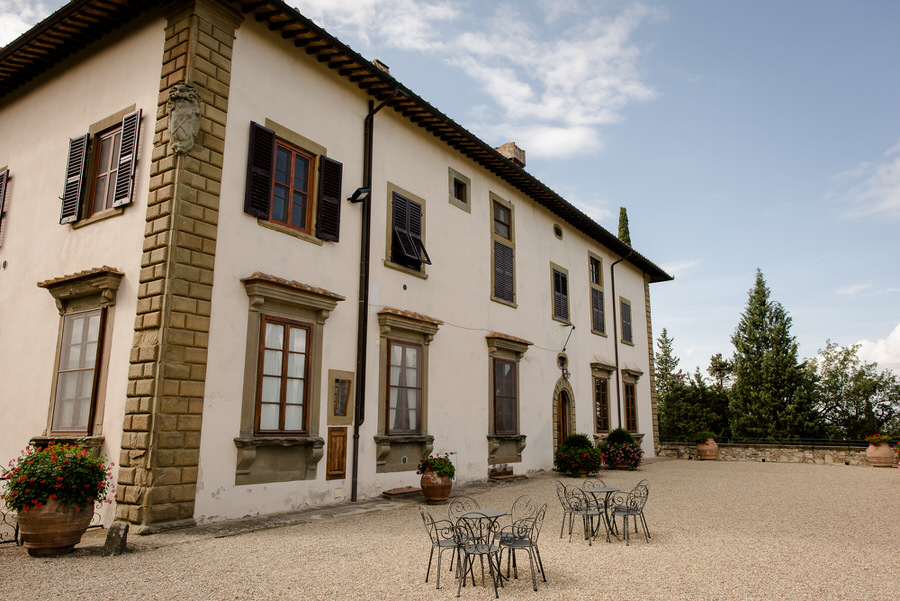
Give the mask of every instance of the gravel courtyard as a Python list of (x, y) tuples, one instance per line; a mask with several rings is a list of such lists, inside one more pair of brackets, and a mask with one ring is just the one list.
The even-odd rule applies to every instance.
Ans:
[[(623, 541), (599, 539), (591, 546), (578, 536), (559, 538), (562, 513), (554, 489), (555, 474), (538, 473), (525, 480), (454, 487), (455, 494), (471, 494), (485, 507), (508, 508), (517, 495), (531, 493), (549, 508), (539, 545), (548, 579), (533, 592), (527, 566), (500, 591), (500, 599), (719, 600), (828, 600), (893, 599), (900, 594), (900, 478), (899, 470), (837, 465), (654, 460), (635, 471), (604, 471), (599, 475), (610, 485), (626, 490), (645, 477), (650, 482), (650, 495), (645, 512), (652, 537), (649, 544), (638, 534), (627, 548)], [(121, 556), (101, 557), (104, 531), (91, 531), (73, 554), (60, 558), (30, 558), (22, 547), (0, 546), (0, 599), (12, 601), (63, 599), (226, 600), (455, 599), (456, 583), (444, 562), (440, 591), (434, 589), (434, 571), (428, 585), (423, 581), (430, 547), (414, 501), (373, 501), (292, 515), (146, 536), (129, 536), (129, 552)], [(484, 587), (463, 588), (463, 599), (493, 599), (492, 587)], [(446, 517), (446, 506), (432, 506), (435, 518)]]

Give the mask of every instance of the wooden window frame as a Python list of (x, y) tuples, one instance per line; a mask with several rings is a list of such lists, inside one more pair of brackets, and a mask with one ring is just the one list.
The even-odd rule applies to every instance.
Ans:
[[(339, 241), (341, 205), (342, 163), (328, 157), (326, 148), (267, 118), (264, 125), (250, 121), (244, 212), (257, 218), (260, 225), (316, 244)], [(306, 222), (304, 227), (291, 224), (290, 209), (285, 220), (275, 220), (273, 216), (276, 164), (278, 149), (292, 153), (292, 174), (294, 157), (301, 156), (308, 160)]]
[[(97, 400), (101, 367), (103, 363), (103, 350), (106, 326), (106, 307), (96, 307), (90, 309), (68, 312), (62, 316), (58, 353), (55, 367), (54, 380), (55, 395), (50, 420), (50, 435), (90, 435), (97, 408)], [(58, 419), (62, 413), (64, 404), (60, 389), (64, 387), (64, 376), (76, 372), (88, 372), (91, 384), (90, 395), (87, 401), (89, 405), (84, 427), (65, 427), (73, 424), (58, 424)], [(92, 359), (93, 365), (88, 368), (80, 366), (64, 370), (63, 364), (64, 358), (70, 354), (71, 339), (68, 335), (69, 327), (73, 319), (80, 317), (90, 318), (92, 314), (98, 315), (96, 347)], [(65, 344), (68, 338), (70, 345)], [(83, 356), (81, 360), (88, 358)]]
[(551, 263), (550, 277), (551, 291), (551, 310), (553, 320), (568, 324), (571, 323), (571, 314), (569, 302), (569, 275), (567, 270), (555, 264)]
[(594, 416), (594, 422), (595, 432), (599, 434), (610, 432), (610, 415), (609, 411), (610, 407), (609, 400), (609, 377), (593, 376), (594, 392), (594, 405), (595, 409)]
[[(424, 388), (423, 384), (424, 344), (398, 339), (387, 339), (387, 364), (386, 385), (387, 383), (385, 410), (385, 432), (386, 436), (422, 434), (422, 421)], [(411, 424), (406, 428), (392, 428), (391, 415), (392, 410), (399, 412), (400, 407), (392, 408), (391, 404), (392, 392), (395, 388), (399, 390), (415, 391), (415, 424)], [(405, 365), (406, 349), (416, 349), (416, 364), (415, 368), (416, 380), (415, 385), (410, 385), (405, 381), (406, 372), (410, 367)], [(404, 350), (401, 354), (403, 360), (400, 365), (401, 381), (396, 385), (391, 384), (391, 371), (395, 367), (392, 361), (392, 351), (396, 346)]]
[(602, 259), (593, 253), (589, 253), (589, 261), (588, 265), (591, 318), (591, 329), (592, 333), (606, 337), (605, 320), (605, 296), (603, 287), (602, 266)]
[[(493, 433), (499, 435), (519, 434), (519, 410), (518, 361), (494, 356), (492, 363), (492, 383), (492, 402), (494, 418)], [(512, 369), (512, 392), (504, 391), (508, 394), (501, 394), (500, 385), (498, 378), (498, 368), (502, 365), (509, 365)], [(501, 425), (501, 404), (508, 405), (509, 420), (512, 424), (505, 427)]]
[[(269, 220), (299, 231), (309, 234), (312, 230), (313, 199), (312, 192), (314, 185), (314, 169), (316, 162), (315, 156), (281, 140), (276, 139), (275, 146), (275, 155), (273, 159), (273, 167), (272, 188), (270, 193)], [(276, 188), (284, 188), (288, 190), (287, 206), (285, 210), (284, 219), (275, 218), (276, 202)], [(288, 183), (280, 182), (276, 178), (278, 158), (281, 152), (289, 154)], [(305, 195), (305, 205), (302, 217), (303, 226), (294, 223), (294, 208), (293, 195), (298, 192)], [(296, 179), (295, 168), (298, 156), (306, 161), (306, 171), (304, 175), (307, 189), (301, 190), (294, 187)]]
[[(121, 209), (133, 202), (137, 158), (139, 153), (141, 117), (142, 111), (133, 106), (90, 126), (88, 133), (69, 140), (66, 174), (60, 213), (60, 224), (74, 224), (83, 225), (121, 212)], [(117, 132), (121, 133), (118, 153), (114, 156), (115, 170), (108, 170), (107, 175), (114, 173), (115, 183), (112, 187), (112, 198), (108, 198), (102, 209), (94, 210), (100, 154), (103, 139)]]
[[(515, 234), (515, 216), (514, 205), (492, 193), (490, 194), (491, 208), (491, 300), (514, 307), (516, 306), (516, 257)], [(506, 211), (508, 215), (508, 222), (498, 218), (498, 210)], [(497, 232), (498, 223), (505, 226), (508, 236)]]
[(636, 383), (625, 380), (623, 383), (623, 397), (625, 429), (629, 432), (634, 433), (638, 432), (637, 406)]
[[(254, 434), (260, 436), (304, 435), (309, 433), (310, 375), (312, 360), (311, 354), (315, 346), (313, 338), (314, 334), (314, 328), (312, 324), (302, 322), (271, 315), (261, 314), (258, 357), (256, 405), (254, 423)], [(280, 325), (285, 327), (283, 338), (284, 345), (279, 349), (282, 354), (282, 361), (280, 379), (279, 420), (278, 428), (262, 430), (260, 423), (263, 403), (262, 394), (264, 376), (263, 369), (265, 361), (265, 351), (270, 349), (266, 345), (266, 326), (271, 323)], [(287, 372), (290, 353), (287, 346), (291, 329), (303, 329), (306, 333), (306, 343), (304, 351), (304, 373), (302, 391), (301, 416), (301, 427), (297, 429), (289, 429), (285, 427), (287, 380), (296, 378), (289, 378)]]

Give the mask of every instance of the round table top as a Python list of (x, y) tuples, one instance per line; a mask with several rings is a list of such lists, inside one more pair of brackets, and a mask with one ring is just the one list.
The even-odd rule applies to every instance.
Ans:
[(488, 518), (497, 518), (507, 514), (507, 510), (481, 508), (483, 509), (476, 509), (468, 510), (454, 514), (456, 518), (464, 517), (471, 518), (485, 517)]
[(602, 493), (617, 492), (621, 490), (619, 488), (606, 487), (602, 488), (583, 488), (582, 491), (588, 493)]

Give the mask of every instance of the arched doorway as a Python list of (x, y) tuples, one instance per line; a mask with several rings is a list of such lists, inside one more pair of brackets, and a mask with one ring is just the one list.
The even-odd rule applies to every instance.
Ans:
[(574, 395), (570, 384), (567, 379), (561, 377), (557, 380), (552, 399), (553, 431), (553, 450), (557, 449), (565, 440), (568, 435), (574, 433), (575, 427), (575, 418)]

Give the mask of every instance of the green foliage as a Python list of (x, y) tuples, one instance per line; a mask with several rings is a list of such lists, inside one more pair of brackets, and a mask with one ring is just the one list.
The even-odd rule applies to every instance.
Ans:
[(606, 444), (615, 444), (624, 443), (635, 444), (635, 440), (631, 433), (620, 427), (619, 427), (612, 430), (606, 438)]
[(565, 440), (562, 447), (569, 448), (594, 448), (594, 444), (586, 434), (581, 434), (577, 433), (575, 434), (570, 434)]
[(671, 387), (667, 394), (659, 399), (659, 427), (661, 440), (670, 441), (693, 441), (698, 431), (712, 430), (724, 438), (729, 438), (729, 396), (726, 390), (708, 386), (704, 381), (698, 370), (687, 383), (677, 383)]
[(658, 397), (665, 396), (673, 384), (685, 381), (685, 375), (681, 370), (677, 369), (679, 360), (675, 355), (673, 349), (674, 340), (668, 337), (667, 331), (664, 327), (657, 341), (658, 352), (655, 356), (655, 380), (657, 393)]
[(625, 207), (620, 207), (620, 211), (618, 227), (618, 238), (627, 245), (631, 246), (631, 242), (627, 212)]
[(436, 456), (432, 455), (421, 459), (417, 467), (417, 474), (421, 474), (427, 471), (433, 471), (437, 476), (455, 478), (455, 467), (450, 458), (450, 452), (445, 454)]
[(732, 338), (735, 349), (733, 360), (735, 381), (731, 391), (730, 405), (732, 434), (737, 438), (750, 439), (785, 439), (816, 436), (820, 431), (811, 392), (815, 385), (806, 378), (808, 374), (797, 362), (797, 342), (790, 332), (791, 318), (780, 304), (770, 300), (770, 293), (761, 271), (757, 270), (755, 285), (750, 291), (748, 303)]
[(695, 436), (695, 441), (699, 443), (703, 443), (710, 439), (715, 440), (717, 437), (716, 433), (709, 430), (700, 430)]
[(734, 370), (732, 362), (724, 358), (721, 353), (717, 353), (710, 358), (710, 363), (707, 372), (713, 381), (713, 385), (717, 390), (721, 391), (730, 389), (734, 378)]
[(889, 432), (896, 436), (900, 434), (897, 423), (900, 412), (900, 381), (889, 369), (878, 373), (876, 364), (864, 362), (858, 357), (859, 344), (843, 348), (829, 340), (824, 350), (820, 350), (814, 367), (818, 381), (816, 407), (827, 425), (832, 436), (841, 437), (853, 440), (860, 440), (869, 432)]
[(21, 456), (10, 463), (10, 468), (2, 470), (6, 477), (4, 499), (7, 507), (17, 512), (46, 504), (49, 499), (55, 499), (60, 505), (80, 510), (99, 501), (105, 501), (107, 493), (112, 489), (111, 473), (105, 465), (105, 456), (95, 457), (86, 449), (73, 445), (52, 444), (45, 448), (26, 447)]

